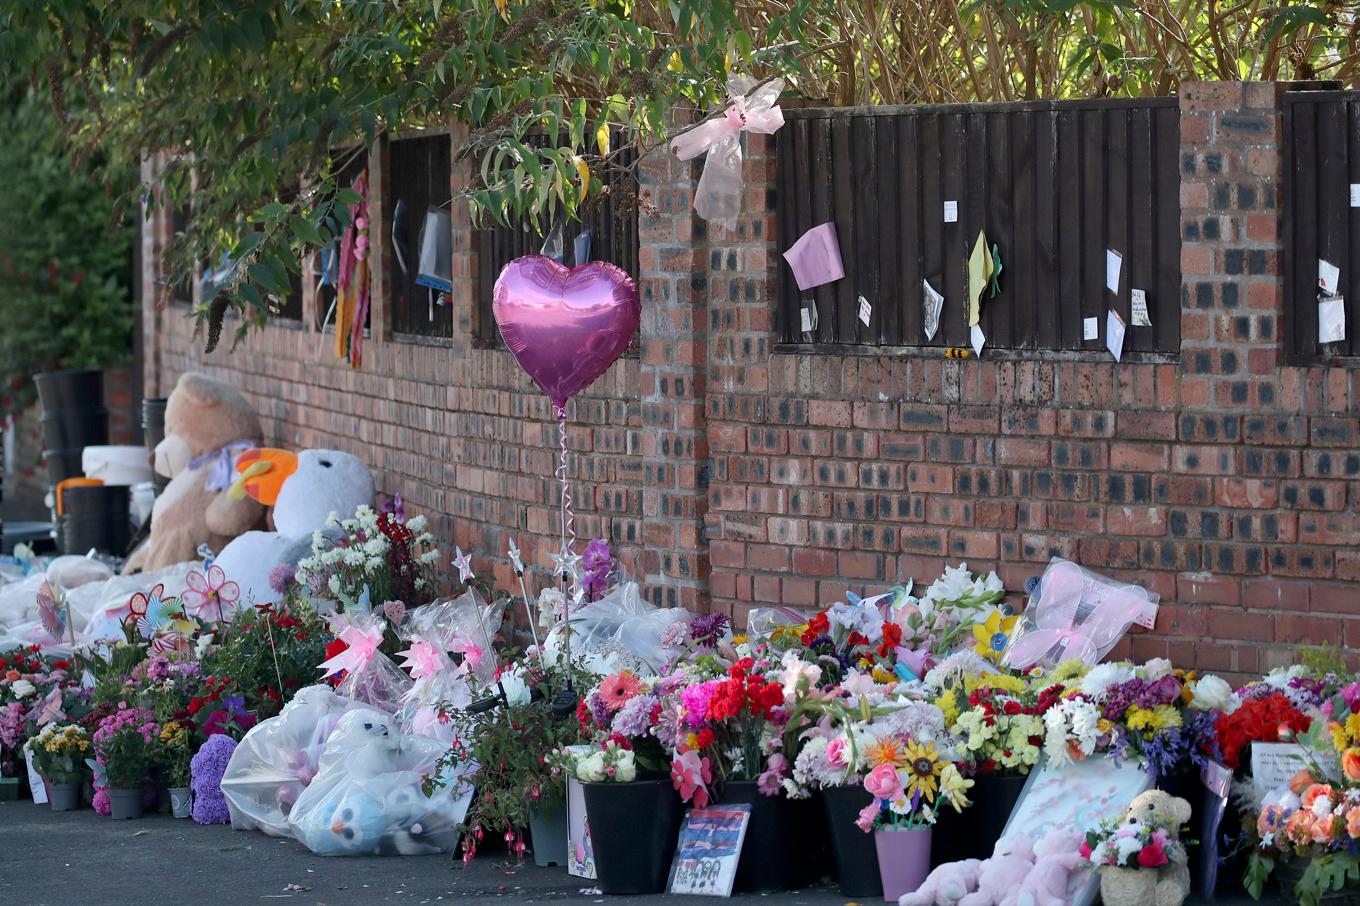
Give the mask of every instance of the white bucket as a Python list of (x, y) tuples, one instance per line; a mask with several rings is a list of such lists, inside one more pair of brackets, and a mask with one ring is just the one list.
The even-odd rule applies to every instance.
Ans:
[(83, 449), (82, 457), (82, 469), (86, 477), (101, 480), (108, 485), (131, 485), (152, 481), (154, 477), (149, 453), (144, 446), (90, 446)]

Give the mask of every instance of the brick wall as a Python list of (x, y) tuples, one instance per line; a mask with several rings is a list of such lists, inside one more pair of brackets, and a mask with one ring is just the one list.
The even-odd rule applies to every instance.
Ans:
[[(1286, 659), (1291, 645), (1329, 640), (1360, 645), (1360, 464), (1357, 391), (1346, 368), (1281, 366), (1279, 85), (1202, 84), (1182, 88), (1182, 350), (1180, 355), (1115, 365), (1103, 353), (955, 360), (923, 355), (806, 355), (775, 351), (774, 303), (782, 266), (773, 221), (773, 160), (767, 139), (748, 140), (746, 214), (733, 235), (709, 229), (688, 210), (697, 169), (658, 156), (642, 167), (641, 274), (644, 310), (640, 356), (618, 364), (573, 406), (570, 430), (580, 538), (607, 533), (656, 601), (725, 610), (741, 620), (753, 605), (814, 605), (910, 578), (929, 582), (948, 563), (966, 560), (974, 570), (997, 569), (1012, 590), (1057, 554), (1159, 591), (1164, 603), (1156, 631), (1131, 637), (1123, 651), (1234, 674), (1256, 673)], [(437, 534), (487, 556), (503, 550), (507, 530), (542, 564), (556, 544), (555, 436), (548, 405), (505, 351), (474, 346), (476, 258), (467, 228), (455, 226), (455, 339), (423, 346), (386, 334), (381, 280), (363, 369), (356, 373), (328, 358), (312, 330), (274, 325), (233, 354), (202, 356), (178, 312), (148, 313), (147, 394), (192, 366), (234, 380), (259, 403), (271, 440), (293, 446), (338, 446), (370, 460), (382, 486), (434, 516)], [(454, 190), (469, 176), (455, 165)]]

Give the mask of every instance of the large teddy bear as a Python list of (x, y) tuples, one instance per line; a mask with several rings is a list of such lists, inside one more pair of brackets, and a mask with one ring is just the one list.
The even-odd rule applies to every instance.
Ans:
[(257, 414), (243, 396), (230, 386), (200, 374), (182, 374), (168, 400), (165, 417), (166, 436), (155, 448), (156, 471), (172, 480), (156, 500), (152, 512), (150, 538), (130, 556), (124, 572), (152, 571), (198, 558), (198, 548), (205, 544), (214, 551), (221, 550), (230, 540), (262, 524), (265, 508), (253, 499), (228, 497), (235, 459), (242, 451), (262, 444), (262, 430)]
[(1030, 838), (1017, 834), (1004, 837), (996, 843), (992, 856), (985, 861), (971, 860), (944, 864), (936, 868), (916, 892), (905, 894), (898, 899), (900, 906), (997, 906), (1017, 889), (1034, 864), (1034, 844)]

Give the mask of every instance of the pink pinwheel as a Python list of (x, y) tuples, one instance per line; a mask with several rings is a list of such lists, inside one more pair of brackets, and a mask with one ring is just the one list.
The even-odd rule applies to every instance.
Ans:
[(709, 791), (707, 785), (713, 780), (710, 760), (706, 757), (701, 756), (698, 750), (687, 748), (677, 752), (673, 759), (671, 773), (673, 784), (680, 794), (683, 800), (692, 802), (694, 808), (705, 808), (709, 800)]
[(364, 668), (372, 659), (382, 642), (384, 634), (383, 622), (379, 621), (371, 623), (344, 625), (336, 634), (336, 638), (347, 645), (345, 649), (322, 663), (319, 668), (328, 677), (344, 671), (354, 673)]
[(43, 727), (65, 717), (62, 691), (60, 687), (54, 687), (44, 699), (37, 713), (35, 720), (38, 727)]
[(182, 595), (182, 601), (194, 616), (201, 616), (206, 611), (215, 611), (217, 621), (223, 621), (226, 609), (233, 609), (240, 596), (240, 588), (236, 582), (227, 580), (225, 572), (214, 563), (205, 572), (191, 571), (186, 575), (186, 583), (188, 587)]
[(409, 670), (412, 677), (417, 680), (434, 676), (447, 669), (452, 669), (452, 663), (447, 654), (441, 647), (423, 639), (415, 639), (409, 648), (397, 653), (406, 659), (401, 666)]

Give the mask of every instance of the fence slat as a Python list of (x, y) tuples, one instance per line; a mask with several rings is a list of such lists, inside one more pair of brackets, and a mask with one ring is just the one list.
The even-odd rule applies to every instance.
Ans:
[(1059, 267), (1059, 238), (1057, 185), (1067, 179), (1059, 176), (1057, 144), (1058, 114), (1049, 110), (1036, 118), (1035, 150), (1036, 204), (1033, 237), (1035, 330), (1033, 348), (1062, 349), (1059, 319), (1061, 305), (1058, 281)]
[[(1344, 104), (1322, 104), (1316, 106), (1318, 133), (1316, 146), (1317, 162), (1316, 170), (1319, 187), (1317, 195), (1318, 217), (1318, 257), (1340, 267), (1342, 281), (1347, 280), (1349, 272), (1360, 263), (1349, 261), (1349, 200), (1346, 181), (1346, 110)], [(1346, 341), (1337, 345), (1337, 352), (1351, 355), (1356, 347), (1354, 339), (1358, 325), (1352, 322), (1348, 326)], [(1343, 282), (1337, 290), (1346, 288)]]
[[(948, 294), (949, 288), (945, 280), (944, 253), (944, 225), (942, 221), (942, 210), (944, 199), (943, 165), (940, 154), (942, 135), (940, 115), (929, 113), (919, 119), (922, 210), (921, 214), (922, 262), (922, 277), (930, 282), (935, 291)], [(942, 312), (938, 332), (929, 345), (944, 346), (948, 336), (948, 318), (950, 308), (947, 297), (945, 307)], [(951, 229), (957, 229), (956, 225), (949, 225)]]
[(900, 223), (899, 246), (893, 251), (899, 264), (902, 293), (900, 331), (890, 333), (884, 341), (914, 345), (927, 343), (923, 330), (923, 294), (920, 250), (922, 233), (921, 224), (923, 210), (920, 174), (919, 137), (919, 117), (900, 117), (898, 121), (898, 214)]
[[(1355, 355), (1360, 349), (1360, 206), (1351, 206), (1349, 210), (1349, 279), (1346, 300), (1346, 308), (1350, 354)], [(1348, 116), (1347, 151), (1348, 167), (1346, 193), (1349, 198), (1350, 185), (1360, 184), (1360, 99), (1355, 99), (1346, 105)]]
[(833, 193), (832, 204), (847, 278), (831, 284), (836, 295), (836, 335), (839, 343), (857, 343), (855, 291), (859, 278), (857, 257), (854, 253), (858, 239), (854, 215), (854, 176), (856, 161), (852, 153), (852, 138), (853, 120), (842, 120), (835, 123), (832, 134), (833, 180)]
[(943, 224), (942, 209), (935, 216), (943, 234), (941, 266), (944, 272), (944, 312), (941, 319), (945, 345), (967, 346), (970, 333), (968, 324), (966, 296), (966, 259), (976, 234), (976, 218), (970, 221), (964, 181), (967, 144), (965, 140), (964, 114), (950, 113), (941, 116), (940, 153), (943, 175), (943, 199), (957, 201), (959, 219), (957, 223)]
[(1157, 239), (1155, 271), (1158, 284), (1149, 295), (1148, 302), (1156, 340), (1155, 349), (1162, 351), (1178, 351), (1180, 346), (1181, 276), (1180, 251), (1180, 202), (1179, 153), (1180, 135), (1179, 112), (1176, 108), (1156, 108), (1154, 113), (1155, 151), (1152, 172), (1156, 188), (1156, 203), (1154, 211), (1154, 227)]
[[(813, 214), (810, 226), (836, 220), (832, 207), (834, 171), (832, 153), (832, 130), (836, 120), (815, 121), (812, 137), (811, 169), (804, 168), (801, 174), (813, 182)], [(836, 342), (837, 334), (837, 297), (835, 284), (825, 284), (813, 290), (819, 318), (816, 338), (819, 343)], [(843, 237), (840, 242), (842, 250), (846, 248)]]
[(1058, 139), (1059, 164), (1057, 177), (1059, 189), (1059, 226), (1060, 248), (1057, 268), (1062, 316), (1060, 323), (1061, 341), (1057, 348), (1066, 350), (1082, 348), (1082, 315), (1083, 273), (1090, 268), (1084, 264), (1082, 193), (1083, 184), (1082, 171), (1084, 157), (1081, 151), (1081, 114), (1074, 110), (1060, 112)]
[(897, 343), (902, 335), (902, 316), (908, 289), (895, 278), (899, 271), (899, 263), (907, 257), (902, 246), (900, 213), (903, 208), (903, 193), (899, 185), (900, 171), (896, 165), (898, 132), (897, 124), (889, 119), (876, 125), (872, 155), (876, 162), (879, 186), (874, 199), (879, 233), (875, 251), (879, 265), (875, 278), (880, 272), (883, 278), (870, 299), (873, 309), (870, 334), (881, 346)]
[(1294, 188), (1291, 205), (1294, 231), (1292, 249), (1294, 260), (1292, 280), (1293, 302), (1287, 306), (1293, 313), (1292, 338), (1296, 341), (1295, 350), (1312, 356), (1318, 352), (1316, 295), (1318, 254), (1317, 215), (1318, 184), (1316, 142), (1317, 127), (1316, 108), (1312, 103), (1294, 104), (1293, 159)]
[(1128, 236), (1129, 256), (1125, 263), (1125, 287), (1119, 311), (1126, 324), (1125, 348), (1134, 351), (1147, 351), (1155, 347), (1155, 327), (1134, 327), (1131, 315), (1132, 290), (1136, 288), (1150, 294), (1156, 291), (1152, 284), (1157, 262), (1152, 219), (1155, 206), (1153, 171), (1153, 143), (1152, 110), (1129, 110), (1128, 133), (1129, 161), (1128, 178)]

